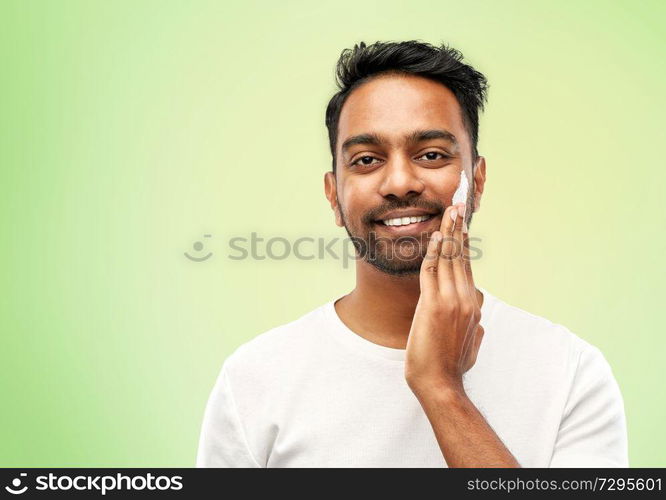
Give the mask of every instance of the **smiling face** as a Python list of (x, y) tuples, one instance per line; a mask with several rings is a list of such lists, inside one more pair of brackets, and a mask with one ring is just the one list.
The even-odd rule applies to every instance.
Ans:
[(335, 213), (337, 226), (344, 226), (364, 260), (384, 272), (394, 275), (412, 275), (419, 272), (430, 234), (439, 229), (443, 212), (451, 204), (453, 195), (460, 182), (460, 173), (463, 168), (470, 181), (467, 214), (468, 223), (473, 209), (478, 210), (485, 180), (485, 160), (480, 156), (474, 169), (470, 139), (464, 125), (461, 108), (454, 94), (442, 84), (419, 76), (386, 74), (378, 76), (353, 90), (346, 100), (339, 118), (336, 151), (336, 173), (327, 172), (325, 176), (326, 195)]

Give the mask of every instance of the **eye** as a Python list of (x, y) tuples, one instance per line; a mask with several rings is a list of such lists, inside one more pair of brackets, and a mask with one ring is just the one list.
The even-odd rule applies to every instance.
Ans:
[(350, 164), (354, 166), (358, 164), (362, 166), (370, 166), (375, 164), (370, 160), (378, 160), (378, 159), (372, 156), (364, 155), (366, 156), (359, 157), (359, 158)]
[(427, 156), (427, 160), (433, 161), (438, 159), (437, 155), (441, 156), (442, 159), (449, 158), (451, 158), (449, 156), (435, 151), (431, 151), (425, 153), (418, 158), (422, 158)]

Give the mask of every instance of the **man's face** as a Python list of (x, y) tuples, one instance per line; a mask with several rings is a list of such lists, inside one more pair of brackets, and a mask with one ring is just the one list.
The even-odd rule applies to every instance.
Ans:
[(336, 174), (327, 171), (325, 179), (326, 194), (336, 215), (336, 223), (345, 228), (365, 260), (384, 272), (394, 275), (407, 275), (418, 273), (426, 251), (428, 238), (432, 232), (439, 229), (443, 212), (451, 203), (453, 195), (459, 185), (461, 168), (465, 170), (471, 185), (468, 196), (467, 221), (478, 207), (485, 178), (485, 162), (481, 156), (477, 163), (478, 167), (473, 169), (470, 139), (464, 125), (460, 107), (453, 93), (443, 85), (425, 78), (411, 75), (382, 75), (360, 86), (349, 95), (341, 111), (338, 128)]

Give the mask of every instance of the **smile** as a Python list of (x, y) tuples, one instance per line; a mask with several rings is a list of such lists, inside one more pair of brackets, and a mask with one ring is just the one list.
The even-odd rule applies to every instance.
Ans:
[(381, 232), (395, 236), (414, 236), (432, 231), (438, 228), (440, 216), (439, 213), (428, 213), (421, 210), (401, 210), (387, 213), (381, 218), (374, 221), (375, 226)]
[(420, 215), (422, 216), (400, 217), (385, 219), (381, 221), (384, 225), (389, 226), (404, 226), (421, 222), (425, 221), (433, 217), (431, 215)]

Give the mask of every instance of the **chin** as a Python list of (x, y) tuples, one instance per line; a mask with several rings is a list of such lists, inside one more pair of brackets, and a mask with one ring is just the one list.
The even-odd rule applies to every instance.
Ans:
[(366, 261), (381, 272), (394, 276), (405, 276), (405, 277), (418, 275), (420, 272), (422, 258), (420, 258), (416, 261), (406, 261), (396, 262), (382, 258), (377, 259), (366, 259)]

